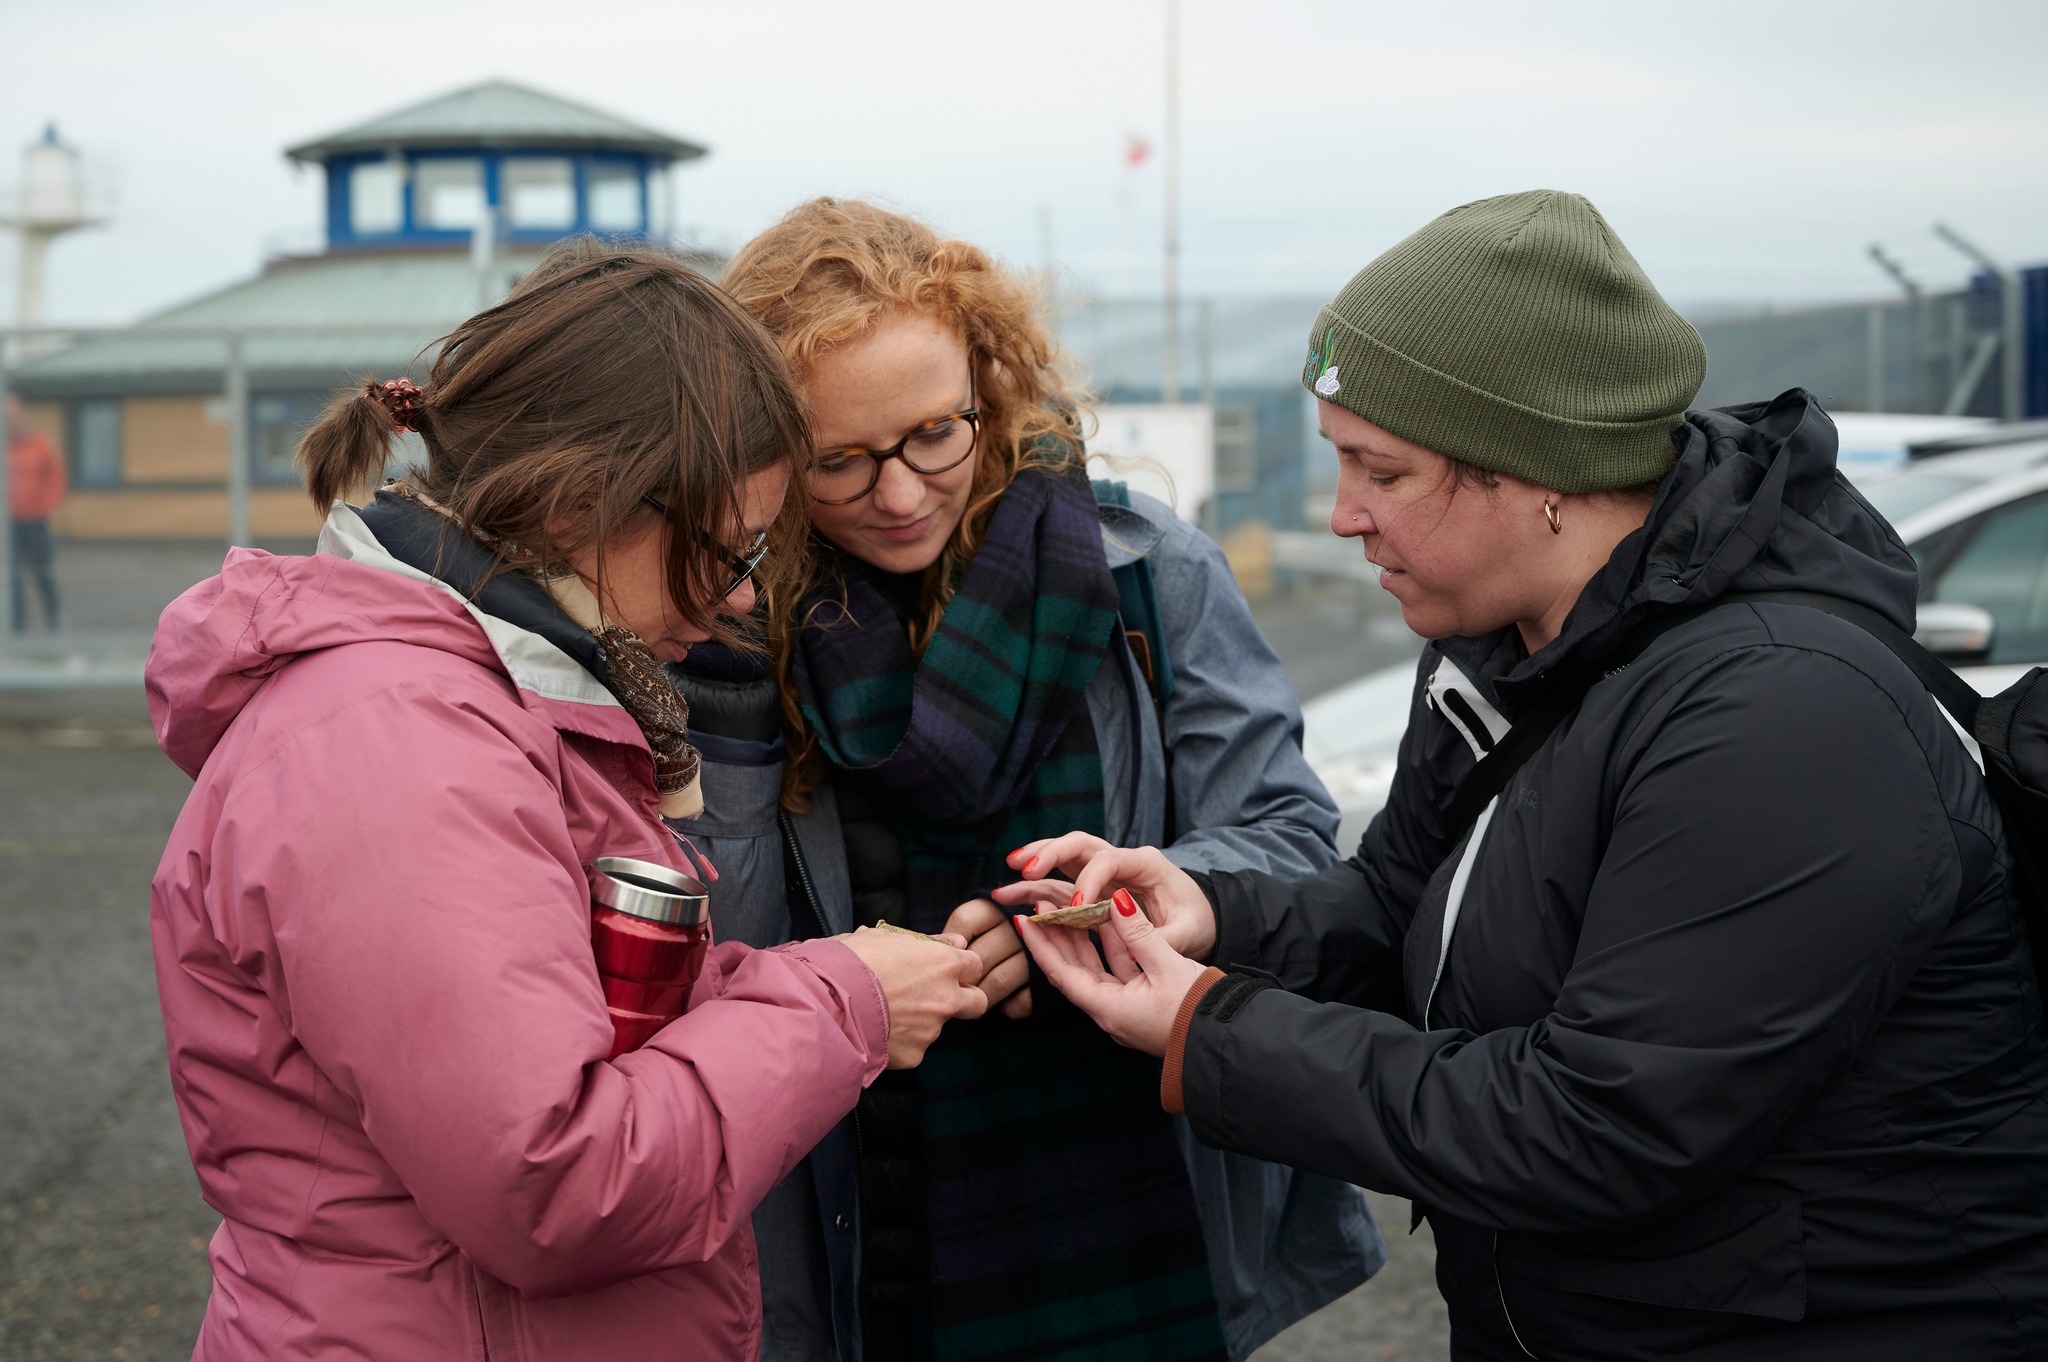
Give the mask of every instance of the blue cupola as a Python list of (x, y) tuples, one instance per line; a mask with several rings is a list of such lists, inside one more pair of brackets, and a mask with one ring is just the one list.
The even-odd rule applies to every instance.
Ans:
[(489, 213), (499, 240), (511, 245), (538, 245), (586, 231), (608, 237), (653, 239), (667, 236), (669, 211), (665, 198), (668, 166), (705, 155), (705, 148), (511, 82), (489, 80), (289, 149), (289, 159), (322, 166), (326, 176), (326, 235), (330, 252), (467, 245)]

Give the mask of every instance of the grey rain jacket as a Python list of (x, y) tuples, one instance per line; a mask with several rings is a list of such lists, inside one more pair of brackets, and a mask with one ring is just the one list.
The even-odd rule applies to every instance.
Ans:
[[(1336, 809), (1302, 755), (1299, 703), (1215, 544), (1157, 500), (1134, 493), (1131, 508), (1101, 506), (1106, 558), (1112, 568), (1145, 556), (1151, 565), (1175, 688), (1165, 713), (1166, 741), (1146, 682), (1127, 649), (1114, 649), (1088, 695), (1104, 771), (1109, 839), (1121, 845), (1161, 845), (1184, 867), (1250, 866), (1284, 876), (1308, 875), (1335, 862)], [(849, 883), (834, 791), (822, 788), (811, 813), (789, 819), (776, 808), (782, 769), (781, 725), (772, 683), (737, 672), (706, 675), (694, 655), (682, 679), (693, 708), (692, 733), (705, 758), (705, 815), (677, 824), (718, 866), (712, 913), (720, 938), (764, 946), (853, 927)], [(1180, 1125), (1232, 1358), (1243, 1359), (1275, 1333), (1359, 1285), (1384, 1262), (1384, 1246), (1357, 1189), (1343, 1182), (1195, 1143)], [(858, 1358), (855, 1154), (850, 1121), (825, 1141), (756, 1211), (766, 1315), (764, 1362)], [(1164, 828), (1167, 750), (1172, 752), (1176, 828)]]
[[(2039, 996), (2009, 886), (1999, 817), (1958, 735), (1901, 662), (1852, 624), (1797, 605), (1729, 603), (1671, 629), (1624, 667), (1609, 661), (1619, 634), (1645, 612), (1741, 590), (1797, 588), (1846, 596), (1912, 628), (1917, 572), (1896, 536), (1836, 472), (1833, 424), (1797, 389), (1767, 404), (1691, 413), (1679, 431), (1680, 458), (1643, 530), (1625, 540), (1583, 593), (1556, 642), (1522, 661), (1511, 633), (1444, 640), (1426, 650), (1392, 797), (1349, 862), (1296, 884), (1258, 872), (1214, 873), (1220, 964), (1253, 963), (1283, 983), (1195, 1020), (1185, 1049), (1185, 1109), (1202, 1140), (1412, 1198), (1433, 1225), (1456, 1359), (2037, 1359), (2048, 1355), (2048, 1086)], [(1469, 839), (1441, 816), (1458, 781), (1548, 678), (1584, 666), (1608, 672), (1502, 793)]]

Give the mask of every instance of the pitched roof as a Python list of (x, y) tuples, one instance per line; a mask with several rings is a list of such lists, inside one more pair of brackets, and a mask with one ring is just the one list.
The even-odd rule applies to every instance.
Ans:
[(490, 80), (442, 95), (288, 149), (285, 155), (301, 162), (322, 163), (339, 154), (400, 148), (487, 147), (553, 147), (644, 152), (681, 162), (705, 155), (707, 148), (618, 118), (610, 114), (508, 81)]

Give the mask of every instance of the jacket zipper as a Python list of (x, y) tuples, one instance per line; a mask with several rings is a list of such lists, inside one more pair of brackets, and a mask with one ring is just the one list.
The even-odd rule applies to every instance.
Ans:
[(805, 903), (809, 909), (819, 938), (831, 935), (828, 925), (811, 879), (806, 860), (787, 810), (778, 810), (777, 816), (779, 826), (791, 855)]
[[(820, 938), (831, 934), (809, 873), (808, 866), (791, 818), (786, 810), (778, 809), (777, 820), (794, 866), (805, 903), (809, 909)], [(858, 1101), (850, 1114), (852, 1136), (855, 1148), (856, 1189), (864, 1144)], [(853, 1253), (858, 1276), (859, 1248), (856, 1240)], [(858, 1194), (856, 1190), (855, 1215), (859, 1213)]]
[(1496, 1292), (1503, 1314), (1515, 1343), (1525, 1356), (1534, 1359), (1538, 1356), (1532, 1352), (1522, 1340), (1513, 1320), (1507, 1304), (1498, 1266), (1498, 1249), (1499, 1231), (1494, 1231), (1490, 1259), (1496, 1286)]

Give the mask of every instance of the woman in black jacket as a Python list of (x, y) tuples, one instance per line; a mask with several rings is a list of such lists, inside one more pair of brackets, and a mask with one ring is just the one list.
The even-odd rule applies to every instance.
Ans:
[[(1857, 626), (1803, 604), (1720, 597), (1792, 589), (1845, 598), (1911, 629), (1917, 573), (1899, 539), (1836, 472), (1833, 426), (1803, 391), (1747, 408), (1684, 412), (1704, 372), (1699, 343), (1584, 199), (1544, 192), (1484, 201), (1449, 213), (1366, 268), (1319, 318), (1306, 376), (1341, 464), (1333, 531), (1360, 540), (1426, 648), (1393, 794), (1350, 861), (1311, 880), (1177, 871), (1160, 857), (1071, 835), (1016, 854), (1060, 863), (1084, 901), (1124, 887), (1099, 960), (1083, 932), (1022, 927), (1047, 976), (1123, 1042), (1166, 1057), (1163, 1098), (1206, 1142), (1408, 1196), (1433, 1225), (1457, 1359), (2014, 1359), (2048, 1357), (2048, 1051), (1999, 818), (1966, 747), (1911, 672)], [(1590, 689), (1474, 823), (1451, 816), (1458, 785), (1517, 718), (1591, 677)], [(1016, 905), (1049, 895), (1042, 881), (1002, 891)]]

